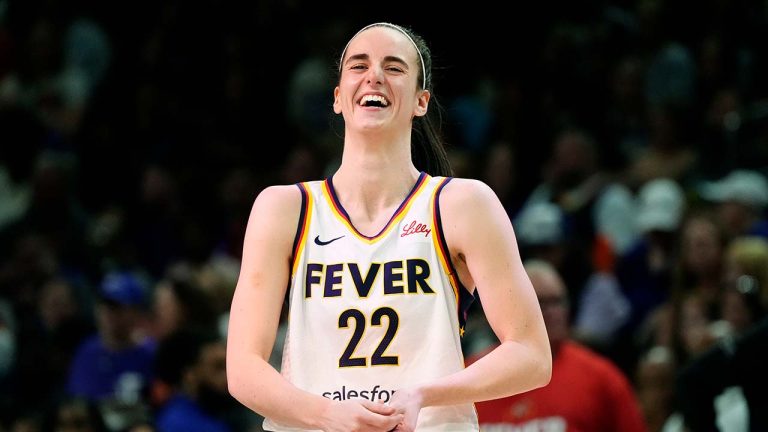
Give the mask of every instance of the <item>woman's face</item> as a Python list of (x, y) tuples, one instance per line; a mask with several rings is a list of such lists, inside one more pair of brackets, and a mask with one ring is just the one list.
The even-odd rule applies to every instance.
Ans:
[(411, 129), (412, 117), (426, 114), (429, 92), (420, 89), (421, 66), (416, 48), (406, 36), (397, 30), (385, 27), (372, 27), (357, 35), (350, 43), (342, 60), (340, 81), (334, 92), (334, 111), (338, 114), (343, 114), (346, 127), (355, 130), (378, 130), (388, 126)]

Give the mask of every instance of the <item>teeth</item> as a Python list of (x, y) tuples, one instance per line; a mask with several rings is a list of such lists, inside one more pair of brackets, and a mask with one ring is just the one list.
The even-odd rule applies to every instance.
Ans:
[(360, 100), (359, 105), (364, 106), (367, 102), (371, 101), (375, 101), (379, 102), (382, 106), (388, 106), (388, 102), (383, 96), (377, 95), (366, 95)]

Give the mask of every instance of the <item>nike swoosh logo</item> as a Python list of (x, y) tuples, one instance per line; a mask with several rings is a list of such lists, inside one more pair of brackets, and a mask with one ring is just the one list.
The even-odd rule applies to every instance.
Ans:
[(338, 237), (327, 241), (323, 241), (319, 239), (319, 234), (314, 240), (315, 244), (322, 246), (327, 245), (331, 243), (344, 237), (344, 235)]

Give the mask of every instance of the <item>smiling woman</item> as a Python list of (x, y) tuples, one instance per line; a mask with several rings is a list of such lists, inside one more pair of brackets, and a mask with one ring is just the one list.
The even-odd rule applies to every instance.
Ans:
[[(270, 431), (478, 431), (473, 403), (523, 392), (547, 384), (551, 373), (551, 355), (539, 304), (521, 262), (510, 220), (492, 189), (480, 181), (450, 177), (450, 167), (429, 108), (433, 101), (430, 53), (423, 40), (408, 29), (389, 23), (376, 23), (363, 28), (350, 39), (340, 59), (338, 83), (333, 92), (333, 111), (343, 117), (345, 125), (342, 161), (337, 171), (326, 179), (265, 188), (254, 202), (245, 237), (241, 271), (231, 308), (227, 360), (228, 384), (233, 397), (266, 418), (264, 428)], [(468, 306), (479, 294), (487, 319), (501, 343), (492, 353), (465, 369), (461, 345)], [(286, 293), (289, 306), (288, 332), (280, 372), (268, 365)]]
[[(406, 40), (395, 41), (405, 46), (399, 47), (408, 53), (409, 44), (416, 53), (411, 60), (407, 56), (389, 55), (382, 58), (383, 64), (379, 65), (381, 72), (389, 77), (396, 77), (401, 75), (416, 76), (421, 86), (417, 90), (423, 90), (422, 96), (426, 98), (423, 110), (413, 116), (408, 123), (409, 127), (405, 130), (412, 132), (413, 144), (411, 148), (411, 155), (415, 167), (435, 175), (450, 176), (452, 172), (444, 147), (437, 118), (439, 108), (432, 92), (432, 65), (431, 52), (423, 39), (414, 33), (390, 23), (377, 23), (366, 26), (350, 39), (343, 51), (338, 63), (339, 83), (344, 70), (349, 71), (348, 77), (361, 79), (372, 70), (371, 59), (366, 51), (350, 52), (350, 46), (357, 48), (352, 43), (362, 33), (369, 30), (391, 30), (401, 34)], [(353, 100), (358, 106), (375, 108), (387, 108), (393, 103), (385, 93), (372, 89)], [(341, 113), (340, 107), (336, 105), (338, 94), (334, 93), (334, 110), (337, 115)], [(427, 110), (427, 105), (433, 106), (431, 110)], [(415, 65), (412, 70), (408, 65)]]

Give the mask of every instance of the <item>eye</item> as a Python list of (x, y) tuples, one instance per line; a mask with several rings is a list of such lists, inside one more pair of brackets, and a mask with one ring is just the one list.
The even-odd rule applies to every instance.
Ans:
[(404, 69), (398, 66), (389, 66), (385, 69), (391, 72), (403, 73), (404, 71)]
[(350, 69), (355, 70), (364, 70), (366, 67), (366, 65), (362, 64), (355, 64), (351, 66)]

